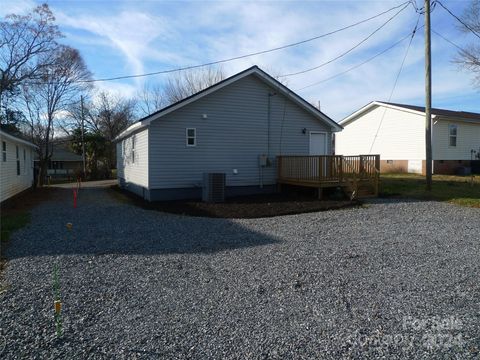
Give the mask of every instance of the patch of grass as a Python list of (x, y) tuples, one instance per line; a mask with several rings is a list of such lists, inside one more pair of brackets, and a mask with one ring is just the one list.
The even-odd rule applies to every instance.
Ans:
[(435, 175), (433, 177), (432, 192), (426, 191), (425, 180), (424, 176), (413, 174), (382, 174), (381, 179), (381, 196), (390, 197), (395, 196), (399, 197), (441, 201), (457, 204), (457, 205), (480, 208), (480, 176), (470, 177), (472, 176), (465, 176)]
[[(2, 214), (0, 218), (0, 275), (6, 264), (6, 260), (2, 258), (3, 256), (3, 251), (11, 235), (11, 233), (26, 226), (30, 221), (30, 213), (26, 212), (19, 212), (15, 213), (6, 215)], [(0, 284), (0, 293), (6, 291), (5, 284)]]
[(20, 213), (14, 214), (1, 216), (1, 242), (5, 242), (9, 240), (11, 233), (26, 226), (30, 221), (30, 214), (26, 212), (22, 212), (24, 213)]

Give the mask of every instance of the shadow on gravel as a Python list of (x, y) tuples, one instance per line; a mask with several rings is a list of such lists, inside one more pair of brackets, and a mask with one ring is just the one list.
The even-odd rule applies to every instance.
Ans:
[[(14, 234), (12, 242), (5, 255), (9, 259), (38, 256), (77, 255), (104, 255), (108, 254), (133, 255), (180, 254), (187, 253), (211, 253), (228, 250), (272, 244), (280, 241), (274, 237), (248, 229), (238, 222), (226, 219), (216, 219), (173, 215), (140, 209), (131, 205), (112, 200), (107, 191), (102, 189), (89, 189), (80, 193), (78, 207), (74, 210), (67, 195), (67, 203), (50, 202), (40, 205), (33, 214), (31, 224)], [(67, 230), (66, 223), (73, 223), (72, 230)]]

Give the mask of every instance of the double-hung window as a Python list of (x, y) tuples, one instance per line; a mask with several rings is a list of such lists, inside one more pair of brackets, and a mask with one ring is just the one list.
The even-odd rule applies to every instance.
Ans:
[(186, 146), (188, 147), (192, 147), (196, 146), (196, 129), (194, 128), (186, 128)]
[(135, 163), (135, 135), (132, 136), (131, 153), (132, 163)]
[(458, 146), (457, 145), (457, 133), (458, 129), (457, 125), (453, 124), (450, 124), (449, 127), (449, 146), (454, 147)]
[(20, 147), (16, 146), (16, 163), (17, 175), (20, 175), (20, 163), (19, 152), (19, 148)]

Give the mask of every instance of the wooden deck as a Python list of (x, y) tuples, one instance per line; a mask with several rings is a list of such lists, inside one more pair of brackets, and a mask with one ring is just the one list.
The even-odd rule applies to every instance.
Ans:
[(321, 198), (322, 188), (329, 187), (341, 187), (348, 191), (353, 198), (372, 196), (378, 196), (380, 165), (380, 155), (369, 155), (347, 156), (336, 155), (330, 156), (289, 156), (277, 156), (277, 182), (280, 184), (285, 184), (319, 188), (319, 196)]

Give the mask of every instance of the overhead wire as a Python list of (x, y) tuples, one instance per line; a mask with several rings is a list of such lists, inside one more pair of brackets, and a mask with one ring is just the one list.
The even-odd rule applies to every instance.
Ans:
[[(382, 16), (399, 8), (403, 11), (411, 2), (411, 0), (402, 3), (377, 14), (344, 27), (319, 35), (296, 42), (272, 48), (224, 59), (189, 66), (185, 66), (172, 69), (158, 71), (140, 74), (126, 75), (94, 79), (78, 80), (74, 82), (81, 83), (89, 83), (111, 81), (145, 77), (156, 75), (166, 74), (215, 65), (264, 54), (289, 48), (293, 47), (316, 40), (326, 37), (362, 24), (374, 19)], [(50, 82), (35, 82), (41, 84)]]
[[(402, 72), (412, 43), (416, 33), (418, 29), (418, 26), (421, 14), (417, 17), (417, 21), (413, 31), (409, 42), (404, 56), (401, 63), (400, 68), (397, 74), (391, 91), (388, 100), (388, 102), (392, 102), (391, 101), (399, 79)], [(369, 153), (371, 153), (374, 145), (378, 136), (379, 132), (385, 116), (386, 114), (387, 108), (385, 107), (381, 118), (371, 145), (369, 151)]]
[(282, 75), (279, 77), (287, 77), (294, 76), (302, 74), (318, 69), (327, 65), (345, 56), (360, 46), (367, 41), (374, 35), (387, 25), (391, 21), (403, 11), (407, 8), (409, 4), (407, 4), (385, 22), (366, 37), (352, 47), (346, 51), (335, 57), (323, 63), (313, 67), (299, 71)]
[(441, 1), (437, 0), (435, 0), (434, 3), (434, 4), (438, 3), (441, 7), (453, 17), (467, 29), (471, 32), (477, 37), (480, 38), (480, 34), (456, 15), (444, 5)]
[[(336, 74), (329, 77), (313, 83), (303, 87), (295, 90), (296, 91), (300, 91), (329, 81), (346, 74), (372, 61), (378, 57), (386, 53), (400, 44), (404, 41), (412, 36), (412, 31), (404, 37), (399, 40), (383, 50), (362, 62)], [(419, 29), (424, 27), (423, 24)]]

